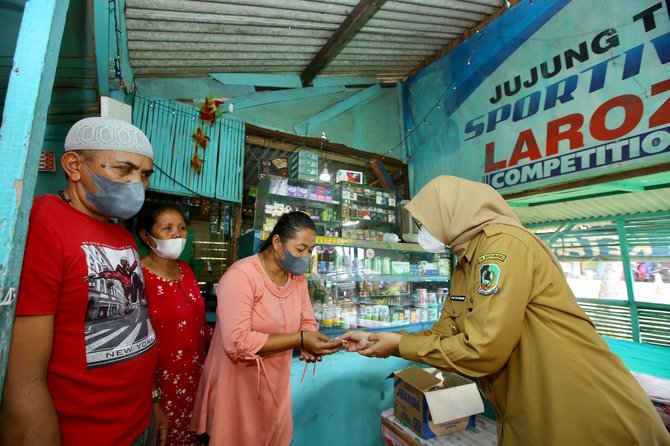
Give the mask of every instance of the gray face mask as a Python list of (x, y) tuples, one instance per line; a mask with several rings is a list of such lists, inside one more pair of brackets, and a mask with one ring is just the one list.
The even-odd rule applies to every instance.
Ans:
[(294, 275), (301, 275), (306, 273), (309, 267), (311, 257), (308, 256), (304, 257), (297, 257), (291, 254), (287, 248), (284, 248), (285, 258), (283, 259), (276, 257), (277, 263), (281, 266), (283, 270), (290, 273)]
[(92, 171), (85, 161), (84, 164), (89, 172), (97, 189), (97, 193), (93, 193), (87, 190), (86, 195), (87, 200), (108, 217), (114, 217), (126, 220), (136, 215), (139, 211), (144, 203), (145, 195), (144, 185), (140, 182), (122, 183), (107, 178)]

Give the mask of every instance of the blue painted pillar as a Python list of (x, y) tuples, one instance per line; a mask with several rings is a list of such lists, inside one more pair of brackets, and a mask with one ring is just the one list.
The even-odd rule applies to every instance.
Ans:
[(38, 163), (45, 132), (47, 112), (49, 106), (67, 12), (70, 0), (30, 0), (26, 2), (8, 85), (0, 135), (0, 233), (0, 333), (0, 399), (4, 382), (15, 307), (13, 296), (17, 293), (30, 209), (32, 205)]
[(637, 304), (635, 298), (633, 281), (634, 277), (631, 269), (630, 250), (627, 239), (626, 232), (626, 222), (621, 219), (617, 219), (616, 224), (621, 254), (621, 260), (623, 264), (624, 277), (627, 291), (627, 296), (631, 320), (633, 341), (640, 342), (640, 330)]

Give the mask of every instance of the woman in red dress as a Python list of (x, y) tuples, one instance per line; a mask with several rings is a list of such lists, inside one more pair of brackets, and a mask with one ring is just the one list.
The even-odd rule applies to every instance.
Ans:
[(141, 240), (150, 250), (141, 260), (146, 285), (145, 292), (152, 324), (156, 334), (159, 359), (155, 380), (162, 395), (159, 402), (168, 418), (168, 433), (167, 444), (172, 446), (197, 445), (198, 441), (194, 433), (190, 431), (191, 416), (205, 357), (205, 344), (211, 337), (212, 329), (205, 324), (205, 305), (193, 271), (186, 263), (178, 259), (186, 244), (187, 228), (182, 212), (174, 206), (151, 206), (145, 206), (138, 216), (136, 230)]

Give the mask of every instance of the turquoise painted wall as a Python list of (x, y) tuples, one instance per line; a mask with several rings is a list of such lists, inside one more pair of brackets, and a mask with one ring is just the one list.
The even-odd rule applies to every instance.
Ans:
[[(330, 142), (342, 144), (363, 151), (381, 154), (406, 161), (400, 148), (389, 154), (385, 153), (400, 144), (401, 136), (397, 87), (382, 88), (380, 94), (348, 110), (317, 127), (308, 129), (307, 137), (321, 137), (321, 132), (325, 132)], [(360, 91), (362, 89), (353, 89), (339, 93), (304, 99), (267, 104), (226, 114), (260, 127), (276, 130), (295, 135), (294, 125), (338, 103)]]

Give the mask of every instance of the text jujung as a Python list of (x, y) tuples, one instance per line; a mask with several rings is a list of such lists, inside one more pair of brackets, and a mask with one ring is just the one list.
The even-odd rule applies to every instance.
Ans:
[(563, 52), (563, 54), (556, 55), (549, 61), (545, 61), (536, 66), (530, 68), (527, 79), (522, 80), (522, 74), (517, 74), (512, 81), (508, 80), (501, 84), (496, 85), (494, 96), (488, 99), (492, 104), (496, 104), (501, 100), (503, 96), (512, 97), (521, 91), (522, 87), (527, 88), (531, 88), (538, 82), (539, 78), (546, 79), (552, 78), (559, 74), (564, 68), (569, 69), (575, 66), (576, 62), (582, 63), (588, 61), (591, 53), (596, 54), (602, 54), (615, 47), (619, 46), (619, 38), (615, 29), (608, 29), (601, 32), (593, 38), (590, 44), (586, 41), (581, 42), (576, 49), (569, 49)]

